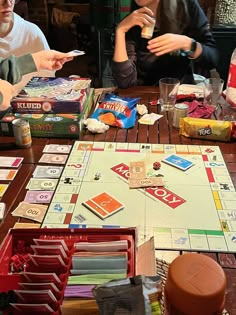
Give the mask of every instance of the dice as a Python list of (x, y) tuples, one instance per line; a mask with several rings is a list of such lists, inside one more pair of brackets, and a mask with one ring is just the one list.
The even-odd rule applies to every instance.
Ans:
[(156, 162), (153, 163), (153, 169), (155, 170), (159, 170), (161, 166), (161, 163), (156, 161)]

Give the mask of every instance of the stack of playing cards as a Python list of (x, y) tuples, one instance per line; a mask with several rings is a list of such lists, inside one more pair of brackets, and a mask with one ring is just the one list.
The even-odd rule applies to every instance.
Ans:
[(112, 215), (121, 210), (124, 208), (124, 205), (109, 194), (105, 192), (102, 193), (93, 197), (82, 203), (84, 205), (95, 214), (101, 218), (102, 219), (104, 219), (111, 215)]

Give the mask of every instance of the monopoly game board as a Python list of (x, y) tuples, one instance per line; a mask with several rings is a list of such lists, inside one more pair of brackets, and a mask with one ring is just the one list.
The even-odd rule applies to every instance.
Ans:
[[(139, 237), (144, 238), (154, 235), (156, 249), (165, 249), (236, 252), (236, 193), (219, 147), (213, 146), (175, 145), (98, 142), (88, 142), (76, 141), (70, 153), (50, 205), (42, 223), (42, 227), (54, 228), (59, 227), (118, 227), (137, 226), (139, 231)], [(134, 189), (130, 189), (128, 183), (130, 161), (142, 161), (146, 162), (147, 176), (161, 176), (164, 181), (164, 187), (153, 187)], [(193, 162), (193, 166), (184, 171), (162, 162), (163, 158), (173, 153)], [(159, 170), (153, 170), (153, 163), (158, 161), (162, 164)]]

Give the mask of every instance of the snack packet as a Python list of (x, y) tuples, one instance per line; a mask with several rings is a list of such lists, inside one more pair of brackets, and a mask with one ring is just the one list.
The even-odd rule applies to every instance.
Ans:
[(230, 141), (231, 135), (232, 124), (228, 121), (222, 121), (206, 119), (198, 118), (186, 117), (180, 119), (180, 128), (179, 133), (184, 136), (194, 138), (211, 140), (224, 141)]
[(134, 315), (161, 315), (161, 302), (160, 302), (162, 294), (162, 282), (159, 276), (149, 277), (141, 275), (130, 278), (110, 281), (101, 285), (96, 286), (93, 290), (93, 294), (99, 307), (100, 314), (107, 315), (113, 314)]
[(135, 125), (136, 117), (137, 109), (136, 111), (136, 106), (140, 98), (135, 98), (121, 97), (111, 93), (107, 93), (90, 118), (94, 118), (108, 125), (123, 128), (130, 128)]

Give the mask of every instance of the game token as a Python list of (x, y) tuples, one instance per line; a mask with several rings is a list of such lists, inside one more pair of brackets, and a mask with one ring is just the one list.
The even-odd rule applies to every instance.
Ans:
[(101, 173), (97, 172), (95, 175), (94, 179), (97, 180), (99, 180), (101, 177)]
[(161, 163), (159, 162), (154, 162), (153, 165), (153, 169), (156, 170), (160, 169), (161, 165)]

